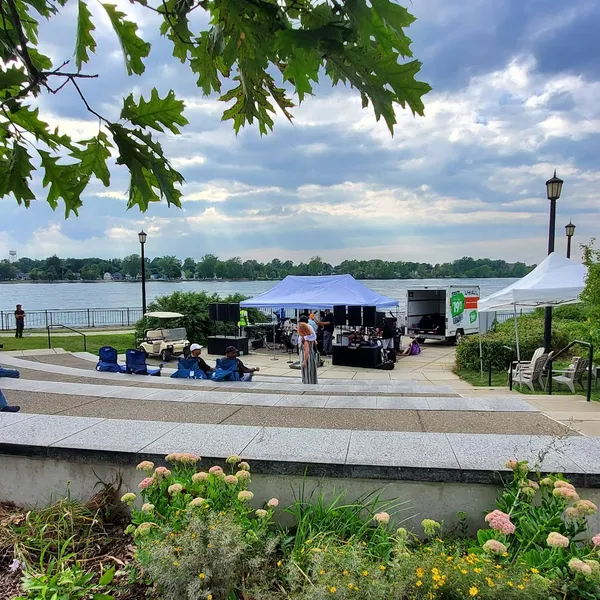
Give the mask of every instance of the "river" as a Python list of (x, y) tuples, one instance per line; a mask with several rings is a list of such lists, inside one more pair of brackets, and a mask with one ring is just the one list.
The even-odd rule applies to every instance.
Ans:
[[(139, 282), (74, 282), (70, 283), (17, 283), (0, 285), (0, 310), (12, 313), (16, 304), (22, 304), (25, 311), (44, 310), (137, 307), (141, 306), (141, 286)], [(146, 285), (148, 303), (158, 296), (168, 295), (175, 291), (189, 291), (215, 293), (224, 296), (237, 292), (246, 296), (253, 296), (263, 292), (276, 285), (277, 281), (184, 281), (178, 282), (148, 281)], [(369, 280), (362, 282), (376, 292), (399, 300), (400, 311), (404, 312), (406, 291), (412, 286), (461, 284), (471, 286), (479, 284), (482, 298), (511, 284), (516, 279), (491, 278), (482, 280), (470, 279)]]

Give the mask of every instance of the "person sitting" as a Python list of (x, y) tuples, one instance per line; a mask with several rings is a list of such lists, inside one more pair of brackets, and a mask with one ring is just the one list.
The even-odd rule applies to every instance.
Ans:
[(411, 340), (403, 352), (400, 353), (401, 356), (416, 355), (420, 354), (421, 350), (419, 344), (415, 338), (411, 338)]
[[(15, 405), (10, 406), (4, 394), (0, 389), (0, 412), (8, 412), (15, 413), (20, 411), (20, 407)], [(7, 369), (0, 367), (0, 377), (20, 378), (20, 374), (18, 370)]]
[(190, 347), (190, 358), (196, 359), (199, 369), (205, 373), (208, 378), (210, 378), (211, 374), (215, 369), (209, 366), (201, 356), (202, 345), (194, 343)]
[(251, 381), (254, 373), (260, 370), (258, 367), (246, 367), (237, 356), (238, 350), (233, 346), (228, 346), (226, 349), (226, 356), (218, 361), (217, 369), (215, 369), (214, 373), (219, 379), (219, 368), (222, 371), (229, 371), (232, 379), (243, 381)]

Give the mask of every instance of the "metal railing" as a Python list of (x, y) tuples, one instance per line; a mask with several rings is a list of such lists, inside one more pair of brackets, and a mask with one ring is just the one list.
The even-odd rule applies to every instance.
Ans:
[(79, 335), (83, 336), (83, 351), (87, 353), (87, 336), (82, 332), (62, 324), (56, 324), (47, 326), (48, 344), (48, 348), (51, 349), (52, 347), (51, 330), (54, 328), (58, 328), (67, 329)]
[(575, 340), (554, 355), (550, 356), (547, 362), (546, 367), (548, 374), (548, 394), (552, 396), (552, 365), (555, 360), (576, 345), (581, 345), (588, 348), (588, 365), (586, 370), (588, 375), (586, 399), (589, 403), (591, 401), (592, 387), (593, 350), (593, 346), (591, 343), (579, 340)]
[[(26, 329), (44, 329), (55, 324), (72, 327), (87, 328), (113, 326), (132, 327), (142, 316), (142, 309), (137, 307), (120, 307), (118, 308), (59, 309), (55, 309), (26, 311), (25, 323)], [(14, 330), (16, 325), (13, 311), (0, 311), (0, 331)]]

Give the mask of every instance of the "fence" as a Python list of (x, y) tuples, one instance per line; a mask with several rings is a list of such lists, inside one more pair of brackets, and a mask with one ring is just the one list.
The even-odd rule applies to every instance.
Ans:
[[(26, 311), (25, 324), (26, 329), (45, 329), (49, 326), (60, 325), (82, 328), (88, 328), (114, 326), (131, 327), (142, 317), (142, 308), (121, 307), (123, 308), (101, 309), (97, 308), (83, 309), (66, 309), (31, 311)], [(7, 311), (0, 311), (0, 330), (12, 330), (16, 328), (14, 313)]]

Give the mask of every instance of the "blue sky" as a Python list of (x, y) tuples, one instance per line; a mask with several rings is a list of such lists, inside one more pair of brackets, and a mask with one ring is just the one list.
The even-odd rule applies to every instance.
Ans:
[[(544, 183), (555, 167), (565, 182), (557, 216), (557, 250), (565, 251), (564, 225), (572, 218), (578, 242), (600, 234), (600, 101), (600, 6), (595, 0), (567, 3), (556, 0), (465, 0), (458, 2), (415, 0), (407, 6), (418, 19), (409, 30), (415, 56), (423, 62), (421, 77), (435, 89), (425, 97), (425, 116), (415, 118), (408, 112), (399, 114), (394, 138), (369, 110), (362, 110), (359, 96), (347, 88), (332, 88), (327, 80), (295, 112), (294, 126), (279, 116), (273, 133), (261, 139), (256, 129), (246, 128), (236, 137), (228, 123), (221, 123), (222, 103), (202, 96), (195, 87), (192, 73), (171, 58), (168, 44), (158, 37), (154, 14), (119, 0), (119, 7), (133, 16), (153, 48), (144, 77), (126, 77), (119, 46), (103, 13), (92, 3), (99, 49), (86, 71), (100, 73), (100, 80), (83, 83), (89, 102), (100, 111), (116, 119), (124, 96), (172, 88), (186, 103), (189, 122), (182, 136), (163, 138), (166, 153), (185, 176), (183, 210), (154, 204), (146, 214), (126, 210), (127, 172), (116, 167), (110, 190), (95, 182), (88, 190), (79, 217), (64, 220), (62, 211), (51, 212), (38, 178), (34, 185), (40, 199), (26, 210), (9, 199), (1, 200), (0, 257), (15, 249), (20, 256), (121, 256), (138, 250), (136, 233), (143, 227), (148, 233), (148, 254), (200, 258), (204, 253), (267, 260), (276, 257), (304, 262), (317, 253), (332, 263), (354, 258), (445, 262), (465, 255), (539, 262), (547, 250), (548, 207)], [(38, 101), (43, 118), (74, 136), (93, 136), (99, 127), (67, 88), (57, 97), (41, 97)], [(65, 14), (42, 29), (41, 47), (59, 64), (73, 55), (75, 3), (68, 3)]]

